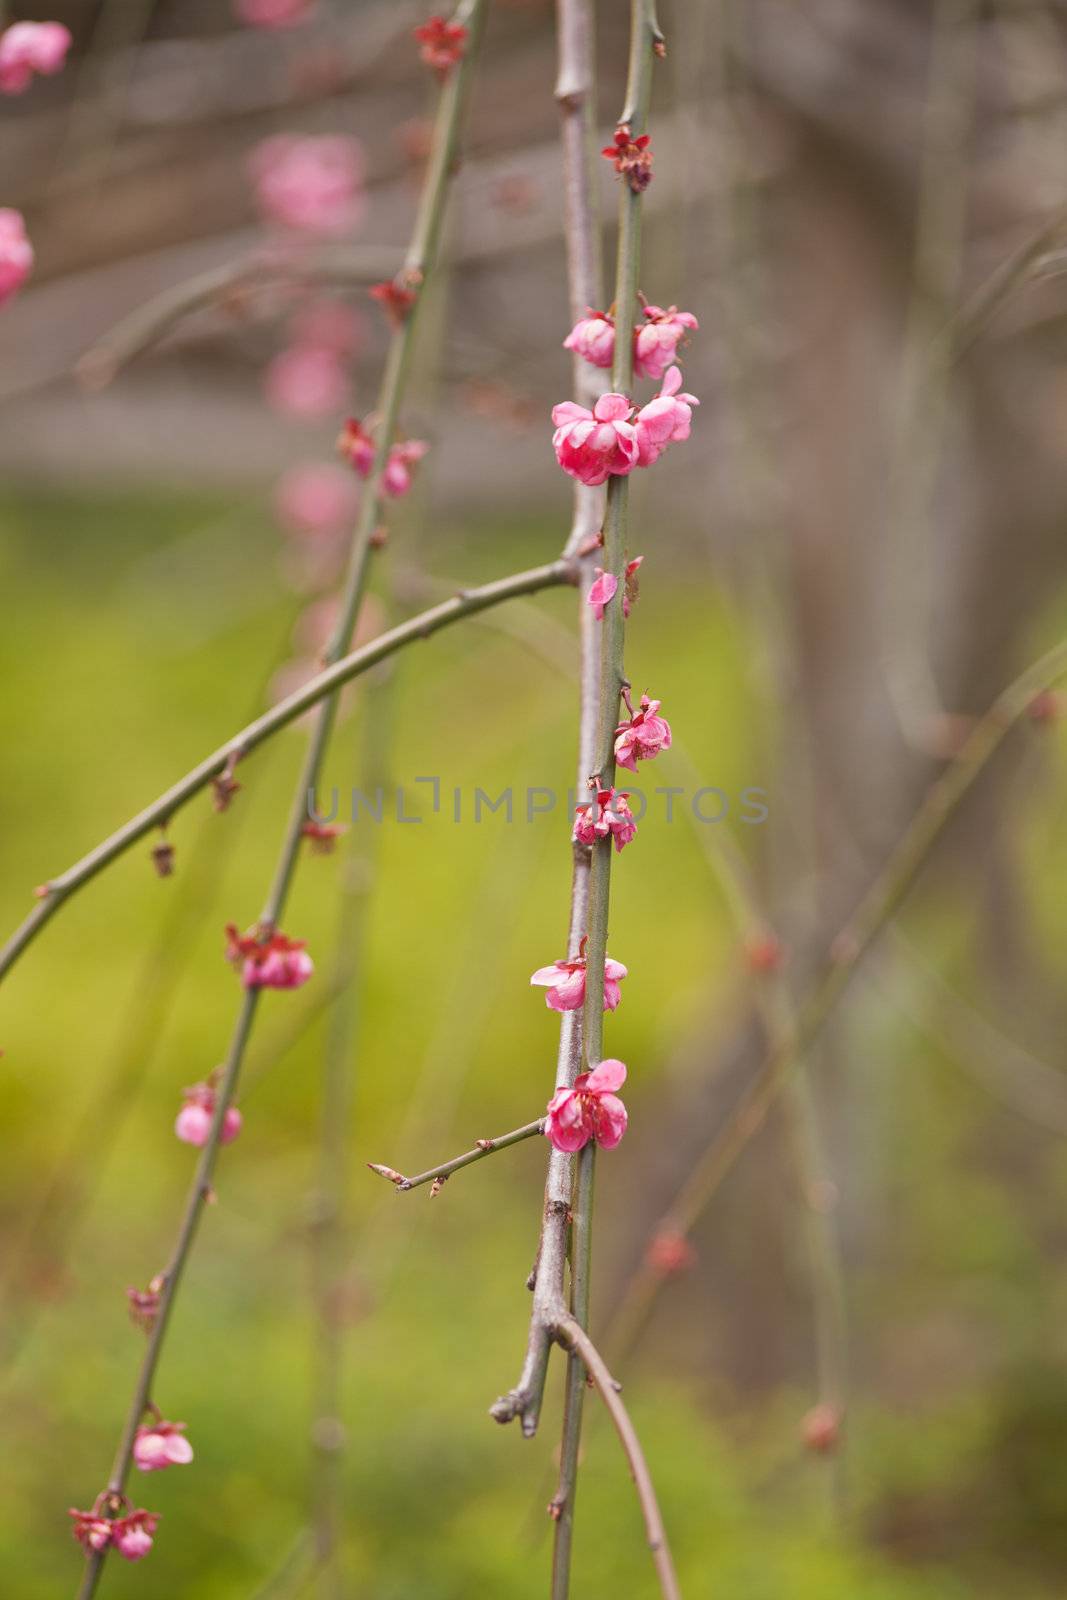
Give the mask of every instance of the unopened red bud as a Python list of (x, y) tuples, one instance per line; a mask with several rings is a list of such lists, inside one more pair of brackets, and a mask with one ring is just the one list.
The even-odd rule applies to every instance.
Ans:
[(839, 1408), (828, 1403), (820, 1403), (813, 1407), (802, 1420), (801, 1435), (806, 1448), (816, 1453), (827, 1454), (835, 1451), (840, 1441), (842, 1414)]
[(164, 841), (155, 846), (151, 852), (151, 857), (157, 873), (162, 879), (171, 876), (174, 870), (175, 849), (172, 843)]

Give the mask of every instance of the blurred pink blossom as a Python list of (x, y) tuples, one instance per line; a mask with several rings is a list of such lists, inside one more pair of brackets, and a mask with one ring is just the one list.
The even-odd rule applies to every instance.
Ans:
[(343, 408), (348, 395), (348, 382), (345, 369), (336, 353), (332, 349), (311, 345), (294, 345), (281, 352), (270, 362), (265, 375), (265, 389), (269, 403), (279, 412), (295, 417), (312, 420), (332, 415)]
[(361, 221), (366, 206), (363, 186), (364, 166), (362, 147), (356, 140), (342, 136), (313, 136), (280, 134), (261, 142), (251, 154), (250, 167), (261, 211), (267, 219), (298, 232), (322, 236), (336, 236), (348, 232)]
[(0, 93), (11, 95), (21, 94), (27, 89), (34, 75), (55, 75), (63, 69), (72, 38), (66, 26), (57, 22), (21, 22), (8, 27), (0, 36)]
[(309, 19), (315, 12), (318, 0), (234, 0), (234, 10), (238, 20), (250, 26), (268, 29), (285, 29), (293, 27)]
[(31, 272), (34, 261), (33, 249), (26, 235), (24, 219), (18, 211), (8, 208), (0, 208), (0, 306), (12, 297), (21, 287)]
[(130, 1562), (142, 1559), (151, 1550), (154, 1536), (159, 1519), (158, 1515), (142, 1510), (136, 1510), (115, 1521), (112, 1527), (112, 1541), (117, 1551)]
[(275, 494), (275, 511), (281, 527), (294, 538), (315, 542), (347, 534), (354, 519), (359, 501), (359, 492), (350, 474), (334, 462), (308, 462), (288, 470), (277, 483)]
[[(175, 1133), (179, 1140), (200, 1147), (207, 1143), (217, 1103), (217, 1096), (210, 1084), (201, 1083), (186, 1090), (183, 1105), (175, 1122)], [(243, 1121), (240, 1111), (230, 1105), (224, 1114), (219, 1144), (229, 1144), (240, 1134)]]
[(300, 988), (312, 975), (314, 968), (303, 941), (295, 941), (276, 931), (263, 938), (257, 930), (242, 936), (233, 923), (226, 927), (227, 941), (227, 958), (241, 969), (243, 985), (247, 989), (263, 987), (285, 989)]
[(185, 1424), (161, 1420), (138, 1428), (133, 1447), (133, 1459), (136, 1466), (143, 1471), (161, 1470), (175, 1464), (187, 1464), (193, 1460), (193, 1449), (184, 1435)]

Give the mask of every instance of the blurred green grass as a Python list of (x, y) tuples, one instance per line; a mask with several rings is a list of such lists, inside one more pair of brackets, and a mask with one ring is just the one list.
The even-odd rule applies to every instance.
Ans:
[[(523, 1345), (544, 1151), (530, 1143), (454, 1181), (439, 1201), (391, 1195), (362, 1165), (373, 1158), (414, 1170), (538, 1114), (551, 1077), (557, 1028), (528, 974), (563, 952), (569, 859), (566, 815), (451, 823), (448, 791), (572, 785), (574, 694), (565, 676), (506, 632), (464, 627), (408, 652), (397, 664), (390, 694), (390, 767), (420, 825), (363, 824), (374, 869), (354, 1071), (351, 1205), (358, 1302), (347, 1345), (347, 1551), (355, 1592), (386, 1600), (542, 1597), (550, 1545), (543, 1510), (558, 1421), (556, 1387), (537, 1443), (490, 1425), (485, 1406), (513, 1380)], [(4, 987), (1, 1222), (13, 1249), (143, 996), (146, 959), (199, 851), (208, 853), (195, 937), (169, 952), (182, 977), (109, 1148), (100, 1127), (77, 1155), (93, 1178), (60, 1269), (43, 1240), (6, 1322), (16, 1352), (4, 1379), (7, 1455), (0, 1558), (25, 1600), (72, 1591), (78, 1566), (64, 1510), (89, 1503), (105, 1476), (141, 1345), (125, 1319), (125, 1285), (145, 1283), (166, 1255), (194, 1157), (170, 1132), (181, 1091), (222, 1057), (239, 991), (221, 955), (224, 922), (252, 923), (265, 891), (301, 745), (292, 730), (248, 761), (233, 810), (216, 817), (202, 796), (171, 827), (179, 876), (159, 882), (142, 844), (65, 908)], [(65, 499), (33, 494), (0, 505), (2, 744), (0, 924), (5, 932), (25, 913), (33, 885), (62, 868), (250, 717), (298, 607), (279, 579), (259, 507), (228, 508), (203, 497)], [(830, 1532), (820, 1465), (800, 1459), (795, 1420), (808, 1402), (789, 1373), (775, 1392), (727, 1396), (712, 1370), (679, 1368), (645, 1344), (627, 1384), (689, 1595), (801, 1600), (1052, 1595), (1042, 1553), (1022, 1572), (1008, 1558), (1028, 1527), (1029, 1501), (971, 1556), (949, 1536), (912, 1550), (893, 1522), (915, 1500), (948, 1526), (981, 1497), (1004, 1408), (982, 1376), (900, 1406), (890, 1395), (860, 1400), (851, 1468), (860, 1515), (845, 1533)], [(320, 1018), (243, 1096), (245, 1133), (224, 1155), (155, 1394), (166, 1414), (187, 1421), (198, 1459), (192, 1469), (137, 1480), (133, 1493), (164, 1517), (149, 1565), (108, 1567), (107, 1594), (251, 1597), (306, 1521), (310, 1378), (307, 1239), (323, 1026)], [(932, 1316), (938, 1293), (968, 1299), (1010, 1361), (1035, 1346), (1032, 1323), (1063, 1284), (1040, 1270), (1029, 1214), (968, 1163), (985, 1107), (931, 1049), (906, 1046), (891, 1142), (900, 1159), (890, 1271), (855, 1284), (868, 1371), (903, 1315)], [(611, 953), (631, 967), (609, 1044), (632, 1068), (627, 1098), (635, 1124), (652, 1111), (672, 1053), (737, 976), (731, 927), (691, 828), (653, 814), (613, 883)], [(722, 592), (659, 568), (653, 551), (630, 639), (630, 673), (658, 695), (705, 781), (735, 795), (762, 780), (745, 622)], [(593, 1421), (579, 1494), (576, 1594), (655, 1594), (631, 1485), (607, 1426)], [(434, 533), (425, 567), (475, 582), (552, 556), (559, 538), (549, 519)], [(305, 861), (284, 924), (329, 972), (340, 862)], [(335, 742), (325, 787), (350, 788), (372, 697), (363, 694)], [(716, 1294), (712, 1280), (674, 1303), (696, 1350)], [(615, 1201), (631, 1183), (620, 1160), (603, 1164), (598, 1226), (610, 1234)], [(1061, 1453), (1049, 1449), (1042, 1519), (1052, 1527), (1067, 1501)], [(267, 995), (260, 1041), (278, 1039), (303, 996)], [(542, 595), (536, 610), (569, 630), (573, 596)], [(1049, 1198), (1063, 1195), (1067, 1164), (1059, 1145), (1048, 1154)], [(446, 805), (434, 817), (422, 774), (440, 774)], [(728, 823), (743, 850), (752, 830)]]

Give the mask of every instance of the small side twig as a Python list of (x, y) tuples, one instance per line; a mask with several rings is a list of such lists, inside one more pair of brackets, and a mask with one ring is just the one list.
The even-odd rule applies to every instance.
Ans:
[(405, 1192), (429, 1182), (434, 1184), (434, 1194), (453, 1173), (498, 1151), (544, 1132), (545, 1119), (541, 1118), (493, 1139), (479, 1139), (471, 1150), (412, 1177), (408, 1177), (385, 1165), (371, 1162), (367, 1163), (368, 1167), (394, 1185), (399, 1192)]
[(664, 1600), (680, 1600), (680, 1591), (666, 1534), (655, 1491), (641, 1445), (620, 1394), (620, 1386), (612, 1376), (603, 1358), (588, 1334), (574, 1318), (566, 1317), (561, 1323), (557, 1333), (558, 1341), (579, 1358), (603, 1401), (617, 1432), (634, 1480), (644, 1520), (648, 1542)]

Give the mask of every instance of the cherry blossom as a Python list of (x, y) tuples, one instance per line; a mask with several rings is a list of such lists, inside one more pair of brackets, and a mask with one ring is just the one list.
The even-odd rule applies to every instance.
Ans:
[(159, 1516), (144, 1510), (136, 1510), (115, 1521), (112, 1527), (112, 1542), (118, 1553), (131, 1562), (142, 1559), (151, 1550)]
[(184, 1435), (185, 1424), (159, 1420), (138, 1428), (133, 1447), (133, 1462), (141, 1471), (161, 1470), (176, 1464), (187, 1464), (193, 1460), (193, 1449)]
[(572, 351), (594, 366), (601, 368), (610, 368), (613, 362), (615, 339), (615, 324), (610, 314), (589, 308), (585, 318), (579, 320), (563, 342), (563, 347)]
[(677, 349), (688, 330), (699, 327), (697, 319), (692, 313), (681, 312), (673, 305), (666, 310), (647, 303), (644, 307), (645, 325), (635, 330), (634, 353), (635, 371), (642, 377), (661, 379), (675, 360)]
[[(546, 1003), (551, 1010), (561, 1012), (580, 1009), (584, 1002), (586, 983), (586, 964), (585, 949), (587, 941), (583, 937), (578, 957), (560, 959), (550, 965), (539, 969), (531, 976), (530, 984), (547, 988)], [(628, 975), (626, 967), (608, 956), (605, 963), (603, 1010), (615, 1011), (620, 1002), (620, 982)]]
[(273, 932), (264, 937), (258, 930), (242, 936), (232, 923), (226, 929), (228, 942), (227, 957), (236, 965), (240, 965), (244, 988), (262, 987), (288, 989), (300, 988), (311, 976), (314, 968), (303, 941), (290, 940), (281, 932)]
[(362, 147), (356, 140), (342, 136), (309, 136), (280, 134), (261, 142), (252, 153), (250, 166), (259, 205), (266, 218), (290, 230), (322, 236), (345, 234), (361, 220), (365, 206)]
[[(596, 575), (587, 597), (587, 602), (594, 607), (597, 620), (602, 620), (605, 608), (618, 590), (618, 580), (613, 574), (607, 573), (597, 566), (594, 570)], [(628, 619), (638, 595), (637, 573), (644, 560), (644, 556), (638, 556), (627, 563), (624, 578), (623, 615)]]
[(635, 428), (629, 419), (632, 411), (631, 402), (624, 395), (609, 393), (599, 398), (592, 410), (569, 401), (556, 405), (551, 415), (556, 426), (552, 442), (558, 462), (565, 472), (589, 486), (597, 486), (613, 475), (624, 476), (630, 473), (639, 460)]
[(67, 27), (57, 22), (21, 22), (8, 27), (0, 36), (0, 94), (19, 95), (28, 88), (34, 75), (50, 76), (60, 73), (73, 39)]
[(310, 841), (312, 851), (317, 854), (333, 854), (337, 839), (347, 831), (344, 824), (327, 824), (309, 820), (304, 823), (301, 830), (302, 836)]
[(653, 159), (650, 137), (646, 133), (633, 140), (629, 124), (623, 123), (616, 130), (613, 143), (602, 150), (601, 154), (613, 162), (616, 172), (625, 179), (631, 190), (639, 194), (651, 184)]
[(638, 465), (648, 467), (657, 460), (670, 443), (689, 439), (692, 407), (700, 403), (695, 395), (679, 392), (682, 376), (680, 368), (675, 365), (667, 370), (660, 393), (637, 412), (635, 430), (638, 449)]
[(598, 790), (595, 801), (576, 808), (576, 817), (572, 836), (575, 842), (591, 846), (603, 838), (612, 837), (618, 853), (636, 836), (637, 826), (628, 803), (629, 794), (609, 788)]
[(545, 1134), (557, 1150), (570, 1153), (580, 1150), (592, 1139), (602, 1148), (611, 1149), (618, 1145), (626, 1130), (628, 1118), (625, 1106), (615, 1093), (626, 1079), (627, 1069), (621, 1061), (610, 1058), (601, 1062), (589, 1072), (578, 1076), (573, 1087), (559, 1089), (548, 1104)]
[(670, 725), (659, 714), (660, 701), (651, 699), (643, 693), (638, 712), (634, 714), (628, 695), (624, 695), (631, 718), (617, 727), (614, 750), (617, 764), (636, 773), (636, 761), (653, 759), (663, 750), (670, 747), (672, 739)]
[(372, 285), (367, 292), (378, 302), (393, 327), (399, 327), (405, 322), (417, 298), (417, 289), (399, 279), (391, 279)]
[(29, 276), (34, 264), (34, 251), (26, 235), (24, 219), (18, 211), (8, 208), (0, 208), (0, 306), (15, 295)]
[[(429, 451), (429, 443), (421, 440), (407, 440), (392, 445), (382, 476), (382, 489), (386, 495), (396, 498), (406, 494), (412, 485), (414, 465)], [(360, 477), (369, 478), (374, 470), (376, 457), (376, 445), (372, 436), (356, 418), (349, 418), (338, 440), (338, 449)]]

